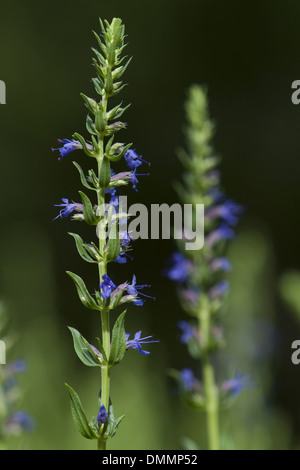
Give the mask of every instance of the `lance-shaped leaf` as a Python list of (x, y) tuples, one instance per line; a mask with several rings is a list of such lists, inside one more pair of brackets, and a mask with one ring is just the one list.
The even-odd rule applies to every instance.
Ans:
[(107, 430), (106, 428), (105, 437), (107, 438), (111, 438), (115, 435), (117, 428), (123, 419), (124, 419), (125, 415), (120, 416), (120, 417), (115, 419), (113, 407), (113, 406), (110, 400), (108, 419), (109, 417), (108, 423)]
[(98, 435), (89, 425), (88, 420), (84, 411), (79, 397), (77, 393), (67, 383), (65, 385), (69, 393), (70, 398), (71, 410), (74, 422), (78, 430), (82, 436), (86, 438), (91, 440), (98, 439)]
[(105, 92), (108, 97), (112, 96), (114, 93), (114, 85), (112, 75), (112, 73), (111, 69), (108, 68), (106, 73), (105, 88)]
[(92, 151), (92, 149), (88, 147), (88, 144), (91, 148), (91, 145), (87, 143), (83, 137), (78, 133), (76, 133), (72, 136), (80, 142), (86, 155), (93, 157), (97, 157), (96, 156)]
[(99, 219), (95, 214), (92, 204), (89, 198), (81, 191), (79, 191), (81, 198), (83, 206), (83, 213), (85, 221), (90, 225), (97, 225), (99, 221)]
[(112, 365), (118, 364), (123, 358), (126, 351), (126, 342), (125, 323), (125, 319), (126, 309), (118, 318), (115, 323), (113, 328), (112, 335), (111, 348), (109, 360), (109, 364)]
[(109, 159), (114, 162), (115, 162), (121, 159), (129, 148), (133, 145), (132, 144), (131, 142), (130, 144), (126, 145), (119, 154), (115, 155), (109, 155)]
[(95, 90), (99, 95), (103, 95), (105, 92), (100, 80), (97, 78), (92, 78), (92, 81), (94, 85)]
[(104, 113), (102, 109), (99, 109), (99, 110), (95, 118), (95, 126), (97, 130), (100, 134), (104, 132), (106, 128), (106, 119), (104, 115)]
[(110, 161), (108, 157), (104, 155), (100, 166), (99, 183), (100, 187), (104, 189), (108, 188), (110, 183), (111, 176)]
[(96, 253), (92, 250), (87, 250), (87, 249), (82, 238), (77, 234), (69, 232), (69, 236), (70, 235), (74, 238), (76, 245), (77, 250), (82, 259), (87, 262), (92, 263), (98, 263), (99, 259), (98, 254)]
[(96, 114), (98, 110), (98, 106), (96, 101), (93, 99), (87, 96), (82, 93), (80, 95), (84, 100), (87, 107), (89, 111), (90, 112), (95, 115)]
[(74, 166), (76, 167), (78, 171), (80, 176), (81, 182), (83, 185), (84, 186), (88, 189), (96, 191), (97, 189), (92, 187), (88, 182), (84, 173), (82, 169), (78, 163), (74, 161), (73, 162)]
[(115, 80), (119, 79), (123, 75), (126, 70), (132, 59), (132, 57), (130, 57), (125, 64), (117, 68), (113, 71), (113, 79)]
[(109, 232), (109, 236), (108, 241), (106, 247), (106, 260), (107, 262), (111, 262), (115, 260), (118, 256), (120, 252), (120, 242), (118, 230), (118, 224), (119, 223), (115, 222), (110, 225)]
[(97, 135), (97, 131), (95, 125), (95, 124), (91, 118), (89, 114), (88, 114), (86, 118), (86, 127), (87, 129), (90, 134)]
[(97, 355), (87, 340), (83, 337), (79, 331), (74, 328), (69, 327), (73, 338), (74, 348), (76, 353), (79, 358), (86, 366), (91, 367), (99, 367), (103, 361), (104, 358), (102, 353), (99, 351), (102, 356)]
[(81, 278), (81, 277), (67, 270), (67, 274), (71, 277), (75, 284), (78, 294), (79, 297), (84, 306), (90, 309), (100, 310), (98, 305), (88, 291), (84, 282)]

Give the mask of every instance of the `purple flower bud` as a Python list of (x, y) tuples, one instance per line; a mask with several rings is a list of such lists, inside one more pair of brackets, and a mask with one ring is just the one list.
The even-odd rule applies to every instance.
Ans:
[(101, 405), (99, 411), (97, 418), (97, 421), (100, 428), (101, 425), (106, 423), (108, 419), (108, 415), (106, 409), (104, 405)]

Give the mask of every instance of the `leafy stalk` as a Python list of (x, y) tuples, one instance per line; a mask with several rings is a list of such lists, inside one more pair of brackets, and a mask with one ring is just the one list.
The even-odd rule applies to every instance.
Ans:
[[(121, 313), (116, 320), (111, 332), (110, 315), (112, 310), (125, 303), (133, 303), (141, 306), (143, 302), (139, 298), (138, 288), (143, 288), (127, 281), (117, 286), (108, 275), (108, 264), (113, 262), (122, 263), (126, 261), (126, 254), (130, 240), (128, 233), (120, 233), (118, 221), (122, 217), (130, 217), (120, 213), (118, 191), (131, 182), (134, 186), (137, 182), (134, 170), (142, 163), (138, 154), (130, 149), (131, 144), (114, 142), (117, 132), (126, 128), (126, 124), (118, 120), (128, 107), (122, 107), (122, 103), (109, 110), (109, 99), (117, 95), (124, 87), (121, 78), (131, 60), (124, 61), (122, 54), (125, 47), (125, 28), (120, 19), (114, 18), (111, 23), (100, 20), (101, 36), (94, 32), (99, 48), (93, 50), (95, 56), (93, 62), (97, 77), (92, 79), (96, 92), (100, 97), (100, 102), (81, 93), (89, 114), (86, 120), (86, 127), (91, 139), (87, 140), (81, 135), (75, 132), (72, 140), (64, 139), (58, 141), (64, 144), (59, 150), (61, 158), (78, 148), (96, 161), (96, 170), (90, 169), (87, 176), (78, 163), (73, 162), (79, 173), (81, 183), (97, 200), (93, 202), (85, 192), (79, 191), (81, 203), (71, 202), (63, 197), (60, 212), (56, 218), (63, 218), (72, 215), (72, 220), (83, 221), (95, 227), (98, 240), (97, 244), (93, 242), (87, 243), (77, 233), (70, 233), (74, 240), (78, 253), (85, 262), (97, 264), (99, 289), (92, 294), (81, 277), (71, 272), (67, 272), (74, 282), (80, 299), (85, 307), (100, 312), (101, 338), (97, 347), (91, 345), (75, 328), (70, 328), (77, 356), (87, 366), (101, 368), (101, 387), (99, 395), (98, 416), (88, 420), (78, 395), (70, 386), (66, 384), (70, 397), (72, 414), (79, 432), (87, 439), (98, 439), (98, 450), (105, 450), (107, 440), (114, 436), (117, 428), (123, 417), (115, 418), (110, 395), (110, 379), (111, 367), (121, 362), (127, 348), (133, 348), (142, 351), (140, 336), (130, 341), (125, 331), (125, 312)], [(119, 162), (123, 159), (131, 171), (124, 171), (115, 175), (111, 168), (111, 163)]]
[(206, 91), (202, 87), (195, 85), (189, 89), (186, 105), (186, 117), (187, 123), (185, 128), (186, 150), (180, 149), (179, 157), (185, 169), (182, 182), (177, 184), (177, 190), (182, 203), (193, 204), (193, 219), (195, 223), (197, 204), (204, 204), (204, 247), (196, 250), (185, 250), (185, 240), (177, 240), (178, 251), (173, 254), (170, 266), (166, 272), (167, 276), (179, 284), (178, 293), (183, 309), (190, 319), (180, 321), (178, 325), (182, 332), (181, 342), (186, 345), (191, 356), (198, 361), (198, 371), (197, 375), (190, 367), (179, 371), (173, 370), (169, 373), (177, 380), (183, 400), (193, 409), (205, 411), (206, 416), (208, 449), (215, 450), (220, 449), (219, 409), (249, 385), (247, 378), (237, 375), (231, 379), (224, 381), (221, 385), (217, 384), (215, 353), (224, 346), (223, 332), (221, 320), (226, 306), (226, 296), (229, 286), (225, 276), (232, 266), (225, 256), (226, 242), (234, 237), (233, 228), (237, 223), (243, 208), (224, 195), (220, 185), (219, 159), (212, 146), (212, 139), (214, 135), (214, 126), (209, 116)]

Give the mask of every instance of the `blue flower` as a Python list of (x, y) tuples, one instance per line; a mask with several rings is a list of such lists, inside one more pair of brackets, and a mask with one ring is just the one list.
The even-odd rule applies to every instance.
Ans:
[(253, 388), (253, 383), (250, 377), (250, 375), (241, 375), (238, 371), (235, 375), (235, 377), (224, 382), (223, 381), (222, 388), (223, 392), (228, 393), (234, 397), (237, 397), (243, 390)]
[[(121, 250), (127, 249), (127, 247), (132, 240), (130, 237), (129, 233), (126, 231), (121, 231), (120, 230), (119, 235)], [(121, 251), (117, 258), (114, 261), (120, 264), (122, 264), (126, 263), (128, 259), (132, 260), (133, 258), (125, 251)]]
[(112, 292), (116, 287), (116, 286), (107, 274), (103, 274), (102, 278), (102, 282), (100, 284), (100, 289), (102, 290), (101, 295), (103, 299), (105, 299), (109, 298)]
[(27, 365), (25, 361), (21, 359), (16, 359), (11, 365), (13, 372), (20, 373), (24, 373), (26, 371), (27, 367)]
[(134, 171), (129, 174), (128, 179), (132, 184), (132, 189), (136, 191), (136, 192), (138, 191), (136, 187), (137, 183), (139, 182), (136, 176), (149, 176), (149, 173), (145, 174), (137, 174), (135, 169)]
[(67, 155), (71, 152), (77, 149), (82, 149), (82, 146), (79, 141), (72, 140), (66, 139), (58, 139), (59, 144), (60, 143), (64, 143), (63, 147), (59, 148), (52, 148), (52, 151), (56, 151), (57, 150), (60, 152), (61, 158), (59, 158), (59, 160), (63, 157)]
[(176, 252), (171, 255), (170, 263), (171, 267), (165, 270), (165, 275), (171, 280), (176, 281), (180, 283), (185, 283), (188, 279), (191, 273), (192, 266), (192, 262), (184, 257), (180, 252)]
[(187, 344), (190, 339), (194, 336), (194, 330), (190, 324), (186, 321), (179, 321), (177, 325), (182, 331), (181, 339), (180, 340), (182, 344)]
[(217, 229), (216, 229), (209, 233), (206, 238), (206, 246), (211, 247), (217, 243), (218, 241), (231, 239), (235, 237), (235, 233), (231, 228), (226, 225), (221, 224)]
[(182, 369), (181, 372), (180, 376), (183, 388), (186, 391), (191, 391), (195, 388), (198, 383), (198, 382), (194, 375), (193, 371), (189, 368), (184, 368), (186, 369)]
[(133, 259), (129, 254), (128, 256), (127, 252), (120, 252), (120, 253), (114, 261), (115, 262), (119, 263), (120, 264), (125, 264), (129, 258), (131, 260)]
[(57, 218), (68, 217), (72, 212), (76, 211), (75, 210), (79, 212), (83, 210), (83, 208), (82, 204), (76, 203), (70, 203), (68, 199), (66, 198), (62, 198), (63, 203), (58, 205), (55, 205), (55, 207), (63, 207), (63, 209), (61, 209), (57, 217), (54, 218), (54, 220), (59, 219)]
[(124, 157), (128, 166), (130, 169), (134, 169), (141, 165), (142, 163), (143, 162), (149, 165), (151, 164), (149, 163), (144, 160), (136, 153), (135, 149), (130, 149), (125, 152)]
[(222, 204), (209, 208), (206, 212), (205, 216), (210, 219), (213, 219), (217, 217), (221, 218), (223, 221), (229, 225), (236, 225), (239, 220), (239, 215), (241, 215), (244, 210), (242, 206), (238, 204), (232, 199), (228, 199)]
[(227, 280), (223, 280), (214, 286), (209, 290), (209, 294), (211, 299), (215, 299), (223, 295), (228, 291), (229, 287), (229, 283)]
[(105, 192), (106, 194), (110, 194), (111, 196), (109, 203), (109, 205), (111, 205), (115, 208), (117, 209), (119, 205), (119, 195), (118, 197), (116, 188), (108, 188), (110, 189), (106, 189)]
[[(150, 298), (155, 300), (155, 298), (145, 294), (144, 294), (138, 291), (143, 288), (146, 287), (151, 287), (148, 285), (136, 285), (136, 277), (137, 276), (133, 275), (132, 282), (132, 284), (128, 284), (126, 288), (127, 291), (129, 295), (133, 296), (138, 297), (138, 295), (141, 295), (145, 297)], [(132, 303), (139, 306), (142, 306), (144, 302), (142, 299), (138, 298), (136, 298)]]
[(231, 270), (232, 266), (228, 259), (224, 257), (219, 257), (221, 258), (214, 258), (210, 263), (210, 267), (213, 273), (220, 270), (222, 271), (226, 271), (226, 272)]
[(97, 421), (100, 428), (101, 424), (105, 424), (106, 423), (108, 419), (108, 415), (106, 411), (106, 409), (104, 405), (101, 405), (99, 411), (97, 418)]
[(133, 239), (131, 239), (129, 234), (128, 231), (124, 231), (124, 230), (119, 232), (120, 243), (122, 247), (127, 246), (130, 242)]
[(152, 338), (152, 336), (141, 338), (141, 331), (137, 331), (139, 332), (135, 333), (134, 338), (133, 340), (129, 340), (129, 338), (130, 334), (126, 334), (126, 347), (129, 348), (136, 349), (143, 355), (147, 355), (151, 353), (142, 349), (142, 345), (145, 344), (159, 342), (157, 341), (146, 341), (150, 338)]
[(199, 288), (186, 288), (188, 289), (184, 289), (180, 290), (180, 295), (184, 301), (186, 301), (192, 304), (196, 304), (199, 302), (199, 298), (201, 291)]
[(31, 416), (25, 411), (17, 411), (9, 418), (6, 424), (8, 430), (12, 432), (13, 434), (17, 434), (23, 430), (23, 431), (27, 432), (31, 432), (34, 428), (34, 422)]

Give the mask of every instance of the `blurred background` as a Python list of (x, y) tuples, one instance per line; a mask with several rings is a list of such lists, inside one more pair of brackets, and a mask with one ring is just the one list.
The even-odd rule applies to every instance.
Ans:
[[(0, 189), (1, 211), (0, 248), (0, 295), (6, 303), (18, 338), (14, 354), (26, 360), (29, 369), (21, 380), (24, 393), (23, 407), (30, 412), (36, 423), (35, 431), (23, 441), (11, 440), (10, 448), (45, 449), (94, 449), (94, 441), (84, 441), (73, 426), (64, 381), (77, 390), (89, 415), (97, 415), (98, 373), (82, 365), (74, 352), (68, 325), (75, 327), (91, 341), (100, 331), (98, 315), (85, 309), (79, 301), (72, 282), (64, 272), (69, 270), (82, 275), (90, 289), (97, 287), (94, 269), (78, 257), (73, 240), (66, 233), (74, 229), (71, 220), (52, 220), (58, 213), (55, 207), (63, 196), (77, 201), (81, 182), (71, 160), (75, 159), (86, 169), (90, 163), (81, 151), (58, 162), (51, 148), (57, 146), (57, 138), (70, 138), (75, 131), (85, 135), (85, 108), (79, 92), (93, 96), (91, 50), (96, 44), (91, 30), (98, 30), (98, 18), (122, 17), (128, 36), (127, 54), (134, 56), (125, 78), (128, 85), (122, 95), (123, 103), (133, 103), (126, 115), (128, 130), (122, 132), (123, 141), (131, 142), (144, 159), (151, 162), (151, 176), (142, 178), (138, 193), (128, 192), (131, 201), (147, 204), (177, 202), (173, 184), (180, 177), (182, 170), (175, 150), (184, 143), (182, 132), (184, 118), (183, 105), (187, 88), (194, 82), (207, 85), (211, 114), (217, 125), (215, 147), (223, 157), (221, 166), (223, 185), (228, 195), (248, 208), (228, 252), (234, 268), (230, 276), (231, 288), (225, 320), (228, 342), (226, 355), (231, 368), (252, 374), (257, 387), (243, 393), (234, 407), (223, 415), (223, 448), (277, 449), (300, 448), (300, 367), (291, 363), (291, 343), (300, 337), (300, 317), (298, 313), (300, 286), (297, 271), (300, 267), (299, 226), (300, 108), (291, 103), (291, 83), (300, 78), (299, 48), (300, 4), (292, 0), (237, 1), (197, 0), (106, 1), (101, 0), (25, 2), (16, 0), (1, 4), (0, 29), (0, 79), (6, 82), (8, 103), (0, 108)], [(149, 283), (156, 302), (148, 301), (143, 309), (130, 307), (126, 331), (139, 331), (160, 339), (159, 345), (151, 345), (151, 355), (146, 358), (131, 350), (122, 364), (113, 370), (112, 397), (117, 415), (127, 414), (109, 448), (118, 449), (179, 449), (184, 435), (205, 445), (202, 415), (191, 412), (180, 403), (174, 383), (167, 376), (167, 368), (190, 366), (190, 359), (180, 342), (176, 323), (182, 316), (173, 285), (160, 274), (174, 246), (169, 240), (138, 240), (134, 246), (134, 262), (115, 269), (117, 280), (130, 279), (133, 271), (140, 283)], [(78, 227), (82, 236), (93, 237), (88, 228)], [(223, 370), (219, 380), (226, 378), (231, 371)]]

